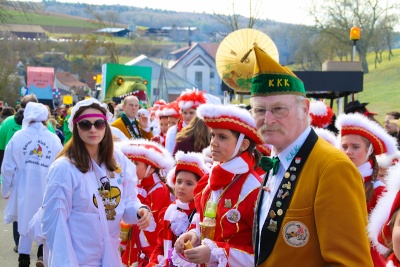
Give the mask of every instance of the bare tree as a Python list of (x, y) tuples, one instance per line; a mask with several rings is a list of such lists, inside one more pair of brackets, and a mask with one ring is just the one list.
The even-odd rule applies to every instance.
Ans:
[(259, 21), (262, 3), (262, 0), (254, 0), (256, 1), (250, 0), (248, 1), (249, 11), (249, 17), (245, 18), (240, 15), (236, 12), (235, 5), (235, 0), (232, 0), (231, 13), (227, 15), (220, 14), (214, 13), (213, 18), (219, 22), (227, 27), (232, 32), (241, 28), (253, 28), (257, 23)]
[(115, 27), (116, 24), (119, 23), (120, 18), (118, 13), (114, 11), (106, 11), (104, 15), (106, 22), (107, 20), (109, 24), (113, 26), (111, 27)]
[(318, 4), (315, 0), (313, 0), (313, 5), (309, 11), (314, 18), (317, 27), (323, 32), (341, 43), (346, 43), (350, 44), (348, 37), (350, 28), (355, 25), (360, 27), (362, 36), (356, 47), (361, 59), (363, 67), (365, 73), (368, 73), (368, 65), (366, 59), (366, 54), (371, 46), (372, 38), (376, 33), (377, 27), (380, 22), (384, 21), (388, 14), (392, 14), (399, 6), (399, 0), (326, 0), (323, 5)]

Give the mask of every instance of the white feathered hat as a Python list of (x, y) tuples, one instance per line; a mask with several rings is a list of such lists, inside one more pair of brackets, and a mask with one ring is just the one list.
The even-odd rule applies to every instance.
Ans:
[(339, 115), (336, 121), (336, 128), (340, 131), (338, 144), (340, 144), (340, 137), (351, 134), (358, 135), (362, 136), (369, 140), (372, 145), (374, 149), (375, 155), (379, 155), (385, 153), (389, 155), (394, 154), (397, 150), (397, 141), (385, 131), (383, 127), (377, 123), (369, 119), (365, 116), (361, 114), (357, 113), (351, 113), (349, 114), (343, 114)]
[(336, 136), (332, 131), (322, 128), (315, 127), (313, 128), (317, 135), (334, 146), (337, 147), (338, 147), (337, 141), (337, 137)]
[(176, 174), (180, 171), (186, 171), (191, 172), (199, 176), (200, 178), (209, 173), (210, 169), (206, 165), (202, 153), (191, 152), (185, 153), (182, 151), (178, 151), (175, 155), (176, 164), (174, 168), (169, 172), (167, 176), (168, 184), (173, 186), (176, 181)]
[(153, 167), (157, 169), (161, 169), (167, 171), (171, 170), (174, 166), (175, 162), (173, 158), (169, 152), (161, 145), (155, 142), (144, 139), (134, 139), (120, 142), (118, 146), (122, 153), (126, 156), (132, 161), (136, 160), (144, 163)]

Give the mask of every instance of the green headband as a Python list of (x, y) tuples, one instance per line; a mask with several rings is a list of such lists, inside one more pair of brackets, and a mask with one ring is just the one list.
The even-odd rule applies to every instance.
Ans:
[(259, 74), (253, 77), (252, 81), (251, 92), (251, 96), (264, 96), (273, 95), (290, 94), (306, 96), (306, 94), (303, 82), (298, 78), (288, 74), (277, 74)]

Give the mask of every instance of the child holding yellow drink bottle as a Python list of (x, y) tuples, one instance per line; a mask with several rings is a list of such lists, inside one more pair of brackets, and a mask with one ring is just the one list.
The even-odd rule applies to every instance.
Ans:
[(162, 227), (158, 235), (156, 250), (151, 254), (149, 266), (174, 266), (171, 261), (171, 257), (174, 243), (181, 234), (186, 232), (193, 222), (197, 220), (195, 219), (196, 211), (194, 201), (194, 190), (200, 178), (209, 172), (209, 168), (206, 166), (204, 158), (202, 154), (193, 152), (185, 153), (181, 151), (178, 151), (175, 156), (176, 164), (175, 168), (170, 171), (168, 175), (168, 183), (174, 188), (176, 200), (167, 208), (162, 223)]
[[(221, 266), (243, 266), (243, 262), (249, 266), (253, 265), (252, 229), (254, 214), (254, 209), (262, 178), (253, 170), (257, 167), (260, 155), (255, 150), (256, 145), (263, 143), (257, 131), (254, 120), (248, 111), (235, 106), (223, 106), (204, 104), (197, 109), (197, 116), (202, 119), (211, 130), (211, 138), (210, 149), (214, 163), (209, 174), (204, 176), (198, 183), (195, 190), (195, 202), (198, 218), (195, 228), (180, 236), (175, 243), (172, 260), (175, 266), (188, 266), (188, 263)], [(193, 245), (193, 249), (184, 249), (189, 241)]]

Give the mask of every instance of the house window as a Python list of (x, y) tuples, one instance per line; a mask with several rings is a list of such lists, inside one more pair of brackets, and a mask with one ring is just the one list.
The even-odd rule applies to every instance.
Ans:
[(215, 76), (215, 72), (210, 72), (210, 79), (213, 79)]
[(204, 66), (204, 64), (199, 60), (195, 62), (194, 65), (199, 66)]
[(204, 73), (200, 72), (195, 72), (195, 83), (199, 89), (202, 89), (203, 85), (202, 87), (202, 74)]

